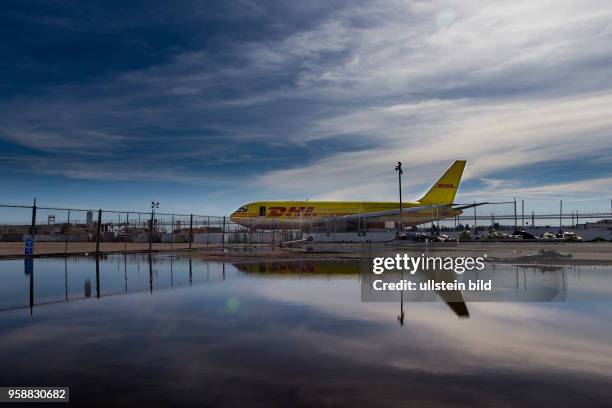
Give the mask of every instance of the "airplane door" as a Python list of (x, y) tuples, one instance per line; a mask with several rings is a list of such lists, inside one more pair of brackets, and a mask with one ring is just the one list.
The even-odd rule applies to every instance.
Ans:
[(266, 207), (264, 206), (260, 206), (259, 209), (259, 216), (261, 217), (265, 217), (266, 209)]

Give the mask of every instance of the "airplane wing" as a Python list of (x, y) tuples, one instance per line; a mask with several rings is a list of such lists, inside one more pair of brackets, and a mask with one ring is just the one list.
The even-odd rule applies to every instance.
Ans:
[(453, 208), (456, 209), (461, 210), (489, 204), (492, 205), (507, 204), (511, 204), (515, 202), (513, 201), (507, 201), (505, 202), (482, 202), (476, 203), (476, 202), (469, 204), (460, 204), (456, 203), (452, 204)]
[(479, 206), (488, 204), (492, 204), (493, 203), (485, 202), (480, 202), (482, 203), (463, 204), (453, 204), (453, 206), (457, 205), (459, 207), (453, 207), (453, 208), (458, 210), (462, 210)]
[[(416, 213), (435, 210), (436, 208), (441, 209), (451, 206), (455, 209), (461, 210), (487, 204), (498, 204), (500, 203), (483, 202), (478, 203), (466, 204), (453, 204), (449, 205), (443, 204), (436, 204), (402, 208), (402, 214)], [(351, 214), (349, 215), (334, 217), (327, 217), (323, 220), (331, 219), (346, 220), (348, 221), (353, 220), (361, 220), (389, 216), (398, 216), (400, 213), (399, 208), (397, 209), (373, 212)]]
[[(459, 318), (469, 318), (470, 314), (462, 294), (461, 290), (454, 290), (450, 291), (435, 291), (438, 295)], [(437, 282), (452, 282), (455, 278), (454, 272), (443, 270), (441, 271), (435, 271), (431, 277)]]
[[(469, 318), (470, 316), (467, 306), (460, 291), (454, 291), (449, 296), (446, 292), (442, 291), (438, 291), (437, 293), (442, 299), (456, 315), (460, 318)], [(449, 297), (454, 300), (448, 300)]]
[[(400, 215), (399, 207), (398, 209), (363, 213), (359, 213), (342, 216), (334, 217), (328, 217), (323, 219), (328, 219), (349, 220), (359, 220), (382, 217), (387, 216)], [(413, 207), (408, 207), (402, 208), (402, 214), (418, 213), (424, 211), (431, 211), (437, 208), (441, 209), (449, 206), (445, 205), (438, 204), (436, 205), (428, 205)]]

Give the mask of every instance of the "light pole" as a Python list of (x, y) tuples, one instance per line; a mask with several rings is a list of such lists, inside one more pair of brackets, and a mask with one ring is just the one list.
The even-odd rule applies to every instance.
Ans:
[(398, 176), (399, 198), (399, 231), (403, 230), (402, 229), (402, 192), (401, 177), (403, 173), (402, 167), (402, 163), (398, 161), (398, 163), (394, 170), (398, 172)]
[(150, 223), (149, 244), (149, 251), (153, 250), (152, 249), (153, 232), (154, 224), (155, 209), (160, 207), (159, 206), (159, 202), (151, 202), (151, 218)]

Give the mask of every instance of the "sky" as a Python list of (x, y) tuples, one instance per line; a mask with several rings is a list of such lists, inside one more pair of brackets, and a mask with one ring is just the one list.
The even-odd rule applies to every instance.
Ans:
[(404, 162), (403, 197), (418, 198), (456, 158), (468, 161), (457, 202), (525, 200), (529, 210), (557, 209), (561, 198), (569, 209), (610, 209), (612, 188), (612, 3), (597, 1), (367, 1), (173, 1), (93, 2), (44, 0), (5, 2), (0, 20), (0, 158), (1, 203), (29, 204), (35, 196), (40, 205), (147, 211), (152, 200), (160, 202), (160, 211), (224, 215), (248, 201), (282, 199), (397, 200), (396, 161)]

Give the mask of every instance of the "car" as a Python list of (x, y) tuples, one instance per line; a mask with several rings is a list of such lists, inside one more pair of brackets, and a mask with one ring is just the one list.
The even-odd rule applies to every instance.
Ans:
[(566, 241), (576, 242), (580, 242), (584, 240), (581, 236), (578, 235), (574, 232), (563, 232), (562, 237), (563, 240)]
[(518, 229), (520, 230), (515, 230), (512, 235), (519, 236), (521, 236), (523, 240), (524, 239), (537, 239), (534, 235), (528, 232)]
[(416, 233), (412, 239), (416, 242), (423, 242), (427, 241), (432, 242), (443, 242), (449, 239), (450, 238), (446, 235), (434, 235), (423, 233)]

